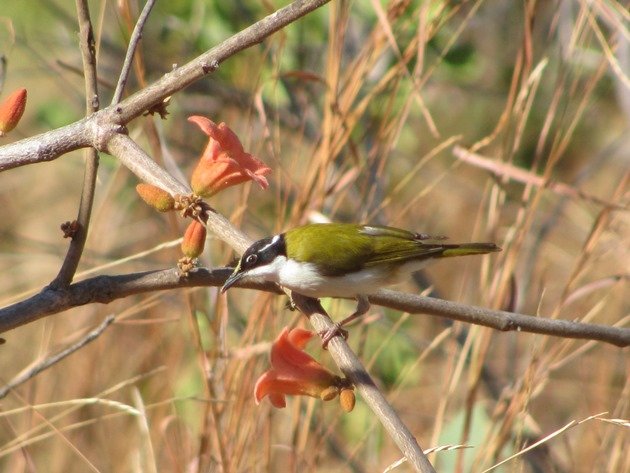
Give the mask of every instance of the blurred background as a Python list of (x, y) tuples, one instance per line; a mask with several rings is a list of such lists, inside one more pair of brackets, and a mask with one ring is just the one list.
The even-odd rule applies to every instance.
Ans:
[[(495, 241), (503, 253), (439, 262), (399, 289), (476, 305), (548, 317), (627, 326), (629, 313), (630, 221), (628, 217), (630, 153), (630, 45), (628, 1), (418, 1), (397, 0), (365, 2), (335, 1), (221, 64), (216, 72), (171, 98), (168, 118), (142, 117), (129, 124), (130, 135), (162, 166), (188, 177), (205, 144), (205, 136), (185, 118), (199, 114), (230, 125), (248, 150), (273, 168), (267, 192), (248, 184), (219, 193), (208, 202), (254, 239), (314, 220), (381, 223), (450, 237), (452, 241)], [(305, 324), (299, 314), (285, 310), (286, 298), (242, 289), (219, 296), (216, 287), (152, 293), (74, 309), (3, 334), (7, 342), (0, 346), (0, 388), (26, 369), (71, 345), (111, 314), (116, 320), (98, 339), (0, 399), (0, 471), (307, 471), (381, 472), (402, 455), (359, 397), (354, 412), (343, 415), (338, 403), (294, 397), (283, 411), (253, 400), (253, 384), (268, 367), (268, 345), (285, 325)], [(410, 315), (373, 306), (367, 318), (352, 327), (349, 341), (423, 447), (466, 444), (474, 447), (431, 455), (438, 472), (482, 471), (566, 426), (602, 412), (607, 419), (630, 419), (629, 352), (609, 345), (520, 333), (502, 333), (424, 315)], [(6, 59), (0, 100), (19, 87), (28, 88), (28, 103), (22, 122), (0, 145), (65, 125), (84, 117), (84, 87), (74, 4), (59, 0), (5, 1), (0, 14), (0, 52)], [(77, 215), (85, 158), (79, 150), (51, 162), (13, 169), (0, 175), (0, 300), (3, 307), (36, 293), (56, 276), (68, 246), (58, 226)], [(185, 222), (175, 215), (157, 214), (135, 195), (136, 177), (111, 157), (102, 154), (90, 234), (76, 279), (175, 267)], [(228, 2), (180, 0), (157, 3), (148, 21), (126, 93), (135, 92), (287, 3), (275, 0)], [(499, 467), (494, 471), (555, 472), (630, 471), (628, 427), (592, 418), (542, 442), (540, 447)], [(101, 107), (109, 104), (140, 4), (132, 0), (89, 1), (96, 36)], [(226, 245), (210, 237), (201, 260), (208, 268), (229, 264), (235, 256)], [(322, 301), (337, 321), (354, 309), (353, 301)], [(314, 341), (308, 352), (335, 370), (326, 353)], [(519, 180), (507, 177), (504, 170), (522, 170)], [(393, 471), (410, 471), (404, 463)], [(465, 161), (472, 152), (477, 164)]]

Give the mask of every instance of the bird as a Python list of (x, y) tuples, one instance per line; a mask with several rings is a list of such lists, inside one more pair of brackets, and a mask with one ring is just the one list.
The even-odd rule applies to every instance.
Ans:
[(221, 289), (222, 293), (243, 279), (273, 282), (296, 293), (313, 298), (331, 297), (336, 298), (353, 298), (357, 300), (356, 311), (336, 325), (340, 327), (367, 313), (370, 307), (368, 296), (383, 287), (396, 284), (433, 260), (464, 255), (476, 255), (502, 251), (495, 243), (473, 243), (453, 244), (444, 242), (445, 236), (434, 236), (382, 225), (339, 223), (317, 223), (299, 226), (282, 233), (256, 241), (245, 251)]

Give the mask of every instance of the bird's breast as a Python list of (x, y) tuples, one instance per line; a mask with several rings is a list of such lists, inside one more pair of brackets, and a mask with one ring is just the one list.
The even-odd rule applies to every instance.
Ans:
[(310, 297), (354, 297), (360, 294), (372, 294), (382, 287), (398, 283), (397, 271), (393, 271), (386, 268), (369, 268), (339, 276), (324, 276), (317, 270), (317, 266), (311, 263), (296, 262), (288, 259), (279, 272), (278, 277), (278, 283), (287, 288)]

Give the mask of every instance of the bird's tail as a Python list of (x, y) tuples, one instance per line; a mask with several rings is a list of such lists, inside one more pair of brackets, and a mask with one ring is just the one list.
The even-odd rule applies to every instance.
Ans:
[(467, 243), (463, 244), (443, 245), (444, 251), (439, 254), (438, 257), (449, 257), (469, 255), (484, 254), (503, 250), (494, 243)]

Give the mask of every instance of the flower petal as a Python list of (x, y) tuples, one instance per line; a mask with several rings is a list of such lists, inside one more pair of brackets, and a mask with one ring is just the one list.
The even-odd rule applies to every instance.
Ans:
[(272, 345), (271, 354), (272, 369), (266, 372), (257, 380), (254, 390), (255, 399), (258, 404), (265, 396), (269, 396), (272, 403), (275, 407), (284, 407), (286, 404), (285, 395), (305, 395), (328, 400), (336, 396), (339, 391), (339, 378), (320, 364), (306, 353), (302, 349), (314, 334), (307, 330), (297, 328), (292, 330), (285, 327)]
[(282, 408), (286, 407), (286, 399), (284, 395), (276, 393), (269, 393), (269, 398), (273, 406), (277, 408)]
[(271, 172), (271, 168), (267, 167), (264, 163), (245, 151), (237, 135), (223, 122), (218, 125), (206, 117), (198, 116), (192, 116), (188, 118), (191, 123), (195, 123), (209, 138), (208, 143), (192, 175), (191, 186), (196, 194), (203, 197), (209, 197), (226, 188), (251, 180), (257, 183), (265, 190), (269, 185), (264, 175)]
[[(299, 349), (303, 349), (310, 340), (314, 335), (314, 332), (304, 329), (298, 327), (288, 331), (287, 337), (290, 343)], [(289, 330), (286, 327), (285, 330)]]
[[(245, 170), (246, 174), (254, 181), (259, 184), (262, 189), (267, 189), (269, 186), (267, 179), (263, 176), (255, 173), (249, 170)], [(272, 170), (269, 168), (265, 168), (266, 172), (268, 172)]]
[(214, 137), (217, 132), (218, 127), (214, 122), (206, 117), (200, 116), (188, 116), (188, 121), (195, 124), (208, 136)]

